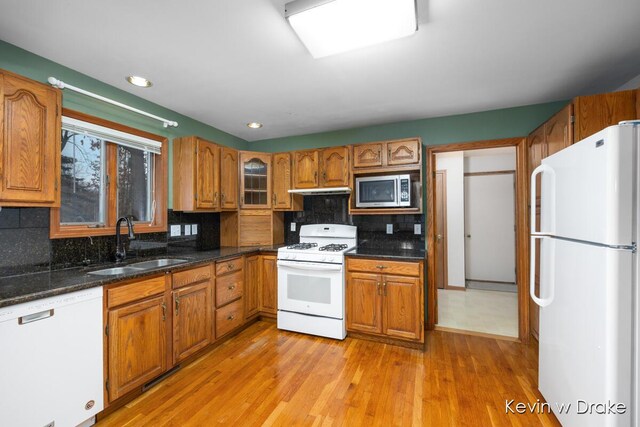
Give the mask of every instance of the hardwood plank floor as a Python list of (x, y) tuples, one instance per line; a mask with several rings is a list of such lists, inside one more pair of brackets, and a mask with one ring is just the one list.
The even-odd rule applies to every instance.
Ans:
[(97, 426), (165, 426), (256, 425), (361, 426), (555, 426), (559, 424), (551, 414), (505, 414), (505, 400), (533, 403), (542, 398), (535, 386), (537, 377), (537, 346), (437, 331), (427, 333), (427, 351), (422, 351), (349, 338), (343, 342), (281, 331), (272, 322), (258, 322), (155, 386), (139, 397), (99, 422)]

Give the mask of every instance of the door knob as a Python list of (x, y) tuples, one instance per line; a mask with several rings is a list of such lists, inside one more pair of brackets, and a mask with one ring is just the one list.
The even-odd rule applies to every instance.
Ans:
[(439, 233), (436, 237), (438, 242), (439, 242), (441, 241), (443, 236), (440, 234)]
[(471, 235), (469, 234), (466, 235), (467, 238), (471, 238)]

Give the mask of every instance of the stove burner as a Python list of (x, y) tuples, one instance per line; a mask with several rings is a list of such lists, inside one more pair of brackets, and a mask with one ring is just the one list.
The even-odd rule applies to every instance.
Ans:
[(314, 248), (318, 246), (318, 244), (316, 243), (299, 243), (289, 246), (287, 246), (287, 249), (302, 250), (306, 250)]
[(348, 248), (348, 244), (328, 244), (330, 245), (326, 245), (319, 248), (319, 251), (321, 251), (338, 252)]

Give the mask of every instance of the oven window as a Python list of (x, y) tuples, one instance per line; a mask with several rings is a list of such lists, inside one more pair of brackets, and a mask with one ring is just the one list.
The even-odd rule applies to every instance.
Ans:
[(290, 300), (295, 300), (314, 303), (329, 304), (331, 303), (331, 279), (326, 277), (317, 277), (292, 274), (287, 274), (287, 298)]
[(395, 202), (396, 180), (392, 179), (386, 180), (364, 181), (359, 181), (359, 201), (364, 203), (385, 202)]

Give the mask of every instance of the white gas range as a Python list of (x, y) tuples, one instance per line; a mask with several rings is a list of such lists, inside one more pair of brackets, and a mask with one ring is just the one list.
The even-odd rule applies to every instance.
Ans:
[(346, 335), (345, 312), (345, 286), (344, 253), (354, 248), (357, 243), (357, 227), (346, 225), (320, 224), (316, 225), (303, 225), (300, 229), (300, 243), (278, 249), (278, 303), (277, 326), (281, 329), (338, 339), (344, 339)]

